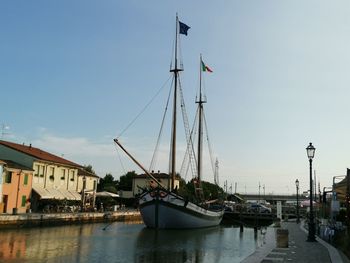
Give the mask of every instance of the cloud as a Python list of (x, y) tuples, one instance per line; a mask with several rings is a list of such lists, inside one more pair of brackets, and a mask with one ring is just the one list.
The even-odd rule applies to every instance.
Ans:
[(87, 157), (96, 156), (113, 156), (114, 149), (112, 141), (109, 143), (97, 143), (90, 141), (86, 138), (82, 137), (78, 137), (68, 138), (45, 134), (39, 139), (34, 140), (32, 143), (34, 147), (38, 147), (49, 151), (61, 156), (83, 156)]
[[(144, 173), (118, 146), (116, 146), (111, 138), (101, 138), (102, 142), (97, 142), (85, 137), (66, 137), (54, 135), (43, 129), (41, 134), (31, 142), (33, 146), (42, 149), (51, 153), (62, 157), (68, 160), (84, 165), (91, 165), (95, 171), (100, 177), (104, 177), (106, 173), (111, 173), (117, 179), (126, 172), (135, 170), (138, 173)], [(124, 138), (122, 144), (146, 169), (150, 168), (150, 164), (154, 149), (154, 141), (150, 142), (147, 138), (142, 138), (132, 139)], [(169, 143), (164, 143), (159, 146), (156, 165), (150, 169), (158, 170), (162, 172), (168, 172), (169, 166)], [(180, 172), (180, 168), (183, 160), (182, 159), (186, 148), (186, 144), (178, 144), (177, 172)], [(213, 175), (209, 176), (212, 172), (208, 162), (203, 162), (204, 174), (204, 180), (213, 181)], [(192, 178), (191, 171), (188, 175), (182, 175), (188, 180)]]
[(103, 142), (95, 142), (90, 139), (83, 137), (63, 137), (46, 133), (43, 131), (39, 138), (32, 140), (33, 147), (36, 147), (62, 157), (68, 160), (84, 165), (91, 165), (95, 171), (100, 177), (104, 177), (106, 173), (112, 173), (117, 178), (121, 175), (117, 163), (117, 156), (115, 147), (112, 140)]

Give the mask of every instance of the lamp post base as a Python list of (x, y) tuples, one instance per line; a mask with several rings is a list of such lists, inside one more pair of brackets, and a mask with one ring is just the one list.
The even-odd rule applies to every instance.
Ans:
[(312, 222), (308, 224), (308, 235), (307, 242), (316, 242), (315, 231), (315, 224)]

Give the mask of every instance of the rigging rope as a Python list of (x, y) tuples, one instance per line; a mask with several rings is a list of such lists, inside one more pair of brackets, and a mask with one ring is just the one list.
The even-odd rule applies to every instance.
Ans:
[[(188, 156), (193, 177), (197, 177), (198, 173), (196, 165), (196, 158), (194, 149), (190, 130), (189, 125), (185, 104), (183, 93), (181, 85), (181, 84), (180, 80), (179, 82), (180, 100), (182, 113), (184, 128), (185, 128), (185, 132), (187, 144), (187, 147), (188, 151), (186, 150), (188, 152)], [(186, 159), (186, 154), (185, 157)]]
[(197, 162), (194, 149), (193, 141), (196, 136), (197, 126), (198, 122), (199, 108), (198, 107), (196, 113), (195, 117), (195, 120), (194, 120), (190, 135), (192, 144), (187, 144), (185, 155), (181, 166), (180, 173), (182, 176), (184, 173), (184, 179), (187, 180), (187, 174), (190, 166), (189, 157), (189, 152), (192, 150), (194, 157), (194, 163), (196, 164)]
[[(156, 165), (158, 154), (159, 150), (158, 152), (161, 137), (163, 132), (164, 122), (165, 124), (165, 119), (168, 108), (171, 95), (172, 88), (170, 88), (169, 91), (168, 97), (161, 124), (160, 130), (158, 136), (157, 141), (153, 154), (151, 161), (150, 167), (149, 170), (150, 171), (154, 170), (155, 165)], [(173, 86), (173, 82), (174, 78), (172, 80), (171, 87)]]
[(121, 166), (124, 173), (122, 174), (126, 174), (126, 170), (121, 159), (121, 156), (118, 149), (117, 145), (114, 143), (114, 145), (116, 149), (119, 161)]
[(165, 86), (168, 82), (171, 77), (170, 75), (169, 77), (166, 81), (162, 86), (151, 99), (142, 109), (136, 116), (122, 131), (117, 137), (117, 139), (123, 135), (130, 127), (141, 115), (148, 107), (160, 93), (164, 88)]
[(209, 140), (209, 136), (207, 124), (206, 117), (204, 113), (204, 110), (203, 113), (204, 125), (205, 127), (206, 135), (208, 146), (211, 163), (211, 165), (213, 172), (215, 178), (215, 163), (213, 157), (212, 149), (211, 144)]

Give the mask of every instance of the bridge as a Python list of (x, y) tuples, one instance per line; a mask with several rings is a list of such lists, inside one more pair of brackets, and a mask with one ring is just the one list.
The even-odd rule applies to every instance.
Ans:
[[(251, 200), (260, 201), (262, 202), (263, 201), (269, 202), (271, 204), (276, 204), (278, 200), (279, 201), (281, 201), (283, 205), (284, 204), (288, 202), (294, 203), (295, 202), (296, 203), (297, 198), (295, 194), (293, 195), (270, 194), (261, 195), (257, 194), (256, 194), (237, 194), (233, 196), (238, 196), (242, 198), (247, 201)], [(307, 197), (303, 195), (300, 195), (298, 196), (299, 202), (309, 199)]]
[[(296, 202), (297, 200), (296, 195), (270, 194), (261, 195), (257, 194), (231, 194), (226, 198), (230, 201), (234, 201), (238, 204), (240, 204), (240, 210), (236, 210), (235, 207), (232, 212), (225, 212), (225, 220), (231, 222), (244, 222), (248, 224), (254, 223), (255, 225), (259, 220), (259, 224), (266, 223), (270, 223), (276, 217), (277, 209), (277, 202), (280, 201), (282, 205), (282, 218), (296, 218)], [(253, 201), (262, 203), (266, 202), (270, 203), (269, 207), (273, 208), (271, 214), (257, 213), (251, 213), (247, 212), (247, 208), (248, 204), (244, 203), (248, 201)], [(305, 200), (310, 200), (304, 195), (298, 195), (299, 207), (299, 215), (302, 217), (306, 215), (307, 207), (300, 207), (300, 203)]]

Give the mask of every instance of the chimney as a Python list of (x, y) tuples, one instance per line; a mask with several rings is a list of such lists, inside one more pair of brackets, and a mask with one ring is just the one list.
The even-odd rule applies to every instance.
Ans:
[(30, 144), (29, 146), (30, 150), (32, 148), (32, 144)]

